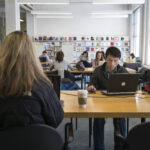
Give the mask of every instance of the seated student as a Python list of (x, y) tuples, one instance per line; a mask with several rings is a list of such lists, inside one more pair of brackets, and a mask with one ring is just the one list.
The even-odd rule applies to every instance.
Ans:
[[(74, 70), (74, 69), (68, 62), (64, 60), (64, 55), (63, 51), (59, 51), (56, 53), (56, 57), (54, 62), (53, 63), (52, 69), (53, 68), (56, 70), (58, 70), (58, 75), (62, 76), (61, 77), (61, 78), (65, 78), (64, 77), (65, 70), (68, 70), (68, 68), (72, 70)], [(66, 73), (69, 74), (68, 77), (69, 78), (72, 80), (74, 79), (71, 79), (71, 78), (73, 75), (68, 72)], [(70, 74), (70, 77), (69, 76)]]
[(91, 67), (92, 66), (88, 61), (88, 53), (89, 52), (85, 51), (80, 55), (79, 60), (80, 61), (82, 61), (84, 66), (87, 67)]
[(132, 63), (136, 63), (136, 58), (134, 54), (132, 52), (130, 55), (130, 62)]
[(94, 60), (92, 60), (92, 67), (95, 68), (98, 66), (99, 66), (99, 61), (104, 61), (104, 59), (102, 51), (97, 51), (96, 54), (96, 56)]
[(20, 31), (16, 31), (11, 33), (6, 37), (2, 43), (0, 50), (0, 129), (3, 129), (9, 127), (22, 126), (26, 126), (32, 124), (46, 124), (56, 128), (61, 122), (63, 118), (64, 113), (59, 100), (53, 88), (51, 83), (44, 73), (32, 44), (32, 42), (26, 33)]
[[(127, 73), (127, 70), (123, 67), (119, 65), (119, 60), (121, 57), (121, 53), (119, 49), (115, 47), (109, 47), (106, 52), (106, 62), (101, 66), (97, 67), (92, 75), (92, 77), (88, 88), (87, 89), (88, 91), (92, 90), (96, 91), (97, 90), (106, 90), (108, 82), (108, 80), (110, 76), (110, 74), (115, 73)], [(95, 118), (94, 121), (93, 131), (94, 145), (94, 150), (103, 150), (105, 149), (104, 144), (104, 129), (105, 119), (103, 118)], [(119, 141), (116, 135), (117, 133), (121, 134), (124, 138), (126, 134), (125, 123), (125, 119), (123, 118), (115, 118), (113, 119), (114, 129), (114, 139), (115, 141), (114, 150), (118, 150), (119, 146)]]
[(80, 55), (79, 60), (80, 61), (88, 61), (88, 53), (89, 52), (85, 51)]
[(39, 56), (40, 61), (43, 62), (50, 62), (50, 59), (48, 55), (47, 56), (47, 51), (44, 50), (42, 53), (43, 54)]

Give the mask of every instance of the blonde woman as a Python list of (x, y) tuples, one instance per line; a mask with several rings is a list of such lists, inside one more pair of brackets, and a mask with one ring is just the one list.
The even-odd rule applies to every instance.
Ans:
[(36, 124), (40, 123), (49, 125), (53, 127), (57, 127), (63, 119), (63, 111), (60, 104), (59, 100), (50, 82), (43, 72), (42, 68), (38, 59), (36, 55), (31, 41), (26, 33), (20, 31), (16, 31), (9, 34), (2, 43), (0, 50), (0, 128), (4, 128), (12, 126), (23, 126), (31, 124)]

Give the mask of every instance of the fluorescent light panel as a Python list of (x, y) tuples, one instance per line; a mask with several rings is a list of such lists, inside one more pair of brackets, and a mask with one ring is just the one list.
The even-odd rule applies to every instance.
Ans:
[(92, 12), (89, 14), (94, 15), (108, 15), (108, 14), (112, 15), (112, 14), (114, 15), (117, 14), (115, 15), (120, 14), (118, 15), (123, 14), (121, 15), (126, 14), (132, 14), (132, 11), (128, 10), (130, 11), (125, 11), (121, 10), (119, 11), (110, 11), (96, 12)]
[(24, 20), (20, 19), (20, 22), (24, 22)]
[(48, 5), (46, 4), (53, 5), (68, 5), (69, 4), (69, 0), (17, 0), (17, 3), (22, 4), (36, 4), (34, 5), (39, 4)]
[(20, 4), (28, 4), (41, 5), (69, 5), (69, 3), (36, 3), (32, 2), (32, 3), (27, 2), (25, 3), (17, 3)]
[(94, 16), (90, 16), (95, 19), (100, 18), (128, 18), (128, 15), (95, 15), (97, 16), (93, 15)]
[(45, 16), (41, 15), (37, 15), (36, 18), (43, 18), (44, 20), (44, 18), (57, 19), (72, 19), (74, 17), (72, 16), (50, 16), (46, 15), (48, 16), (43, 15)]
[(55, 12), (41, 11), (31, 11), (31, 14), (38, 15), (72, 15), (72, 13), (70, 12)]
[(144, 4), (145, 2), (145, 0), (93, 0), (93, 4)]

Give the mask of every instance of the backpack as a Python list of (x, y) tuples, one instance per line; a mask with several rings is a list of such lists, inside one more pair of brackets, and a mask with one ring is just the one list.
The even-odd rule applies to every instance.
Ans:
[(81, 61), (85, 67), (92, 67), (92, 63), (91, 65), (88, 61), (82, 60)]
[(83, 62), (79, 61), (80, 62), (77, 62), (76, 66), (77, 70), (82, 71), (86, 70), (85, 69), (85, 65), (84, 67)]

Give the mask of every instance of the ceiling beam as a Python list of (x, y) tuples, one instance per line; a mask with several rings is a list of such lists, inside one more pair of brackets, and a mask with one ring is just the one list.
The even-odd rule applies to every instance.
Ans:
[(17, 3), (22, 4), (55, 4), (53, 5), (57, 4), (64, 5), (62, 4), (66, 5), (64, 4), (69, 4), (69, 0), (35, 0), (37, 1), (33, 0), (17, 0)]
[(93, 0), (93, 4), (144, 4), (145, 2), (145, 0)]

